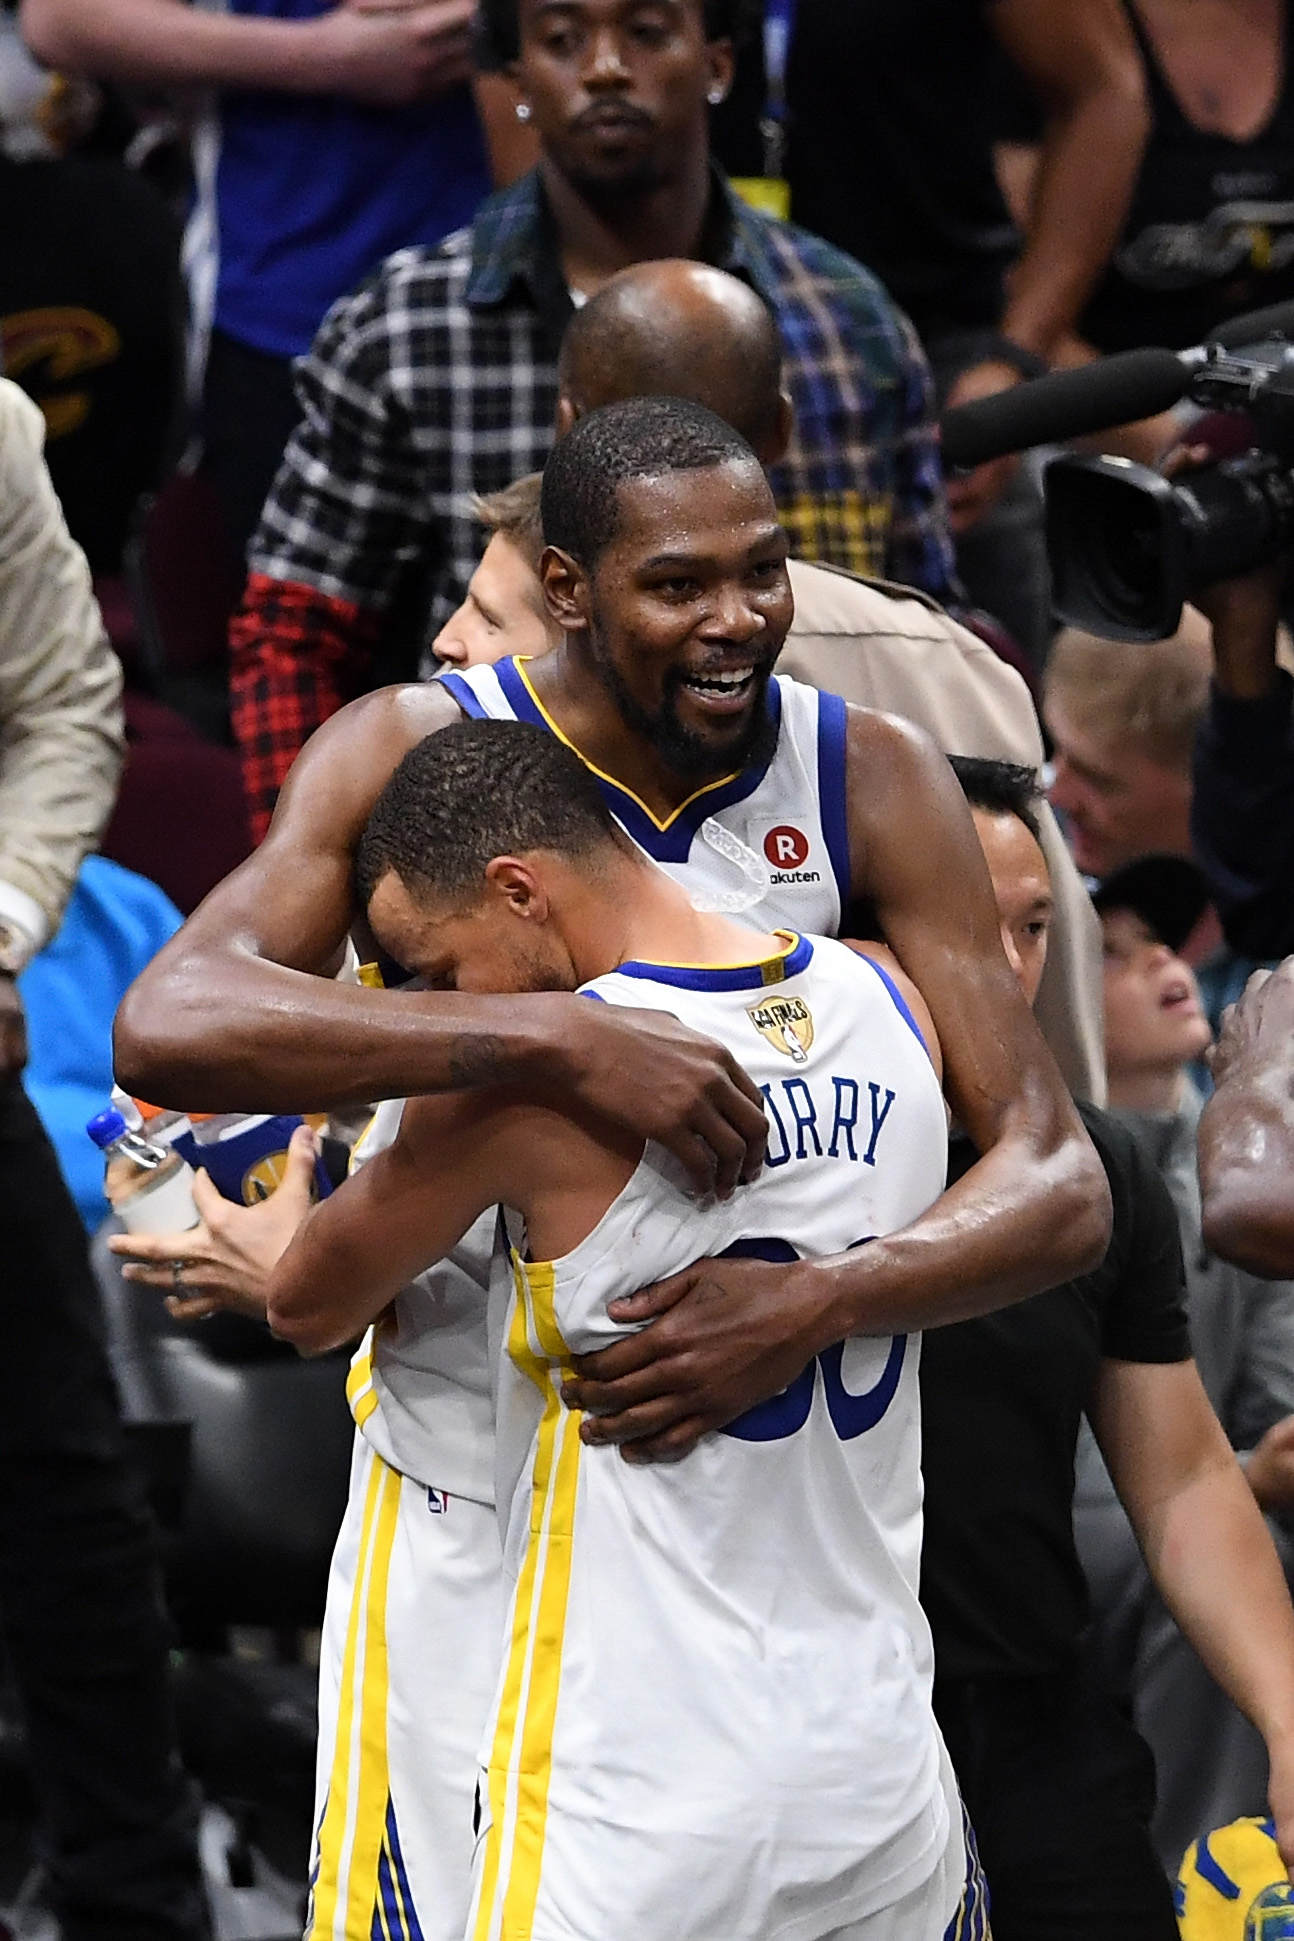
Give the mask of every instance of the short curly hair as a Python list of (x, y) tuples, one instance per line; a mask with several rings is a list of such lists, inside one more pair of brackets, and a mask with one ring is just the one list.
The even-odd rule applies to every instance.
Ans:
[(457, 722), (424, 738), (405, 755), (380, 794), (357, 846), (354, 885), (365, 908), (379, 883), (391, 870), (412, 893), (468, 897), (482, 887), (486, 867), (498, 856), (544, 849), (580, 859), (617, 840), (613, 821), (594, 777), (572, 750), (546, 729), (516, 721), (476, 719)]
[(758, 469), (758, 460), (748, 443), (722, 419), (695, 401), (671, 397), (636, 397), (597, 408), (583, 416), (554, 447), (544, 470), (541, 504), (545, 542), (564, 551), (589, 570), (614, 535), (618, 521), (618, 489), (631, 481), (746, 462)]
[[(502, 67), (518, 59), (520, 53), (519, 0), (478, 0), (477, 30), (478, 56), (483, 66)], [(738, 46), (746, 40), (763, 13), (762, 0), (701, 0), (705, 33), (708, 42), (730, 38)]]

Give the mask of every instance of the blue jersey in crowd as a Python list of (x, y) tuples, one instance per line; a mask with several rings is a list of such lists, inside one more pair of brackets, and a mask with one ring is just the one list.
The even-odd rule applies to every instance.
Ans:
[[(216, 205), (207, 248), (218, 252), (213, 319), (218, 328), (247, 345), (283, 356), (304, 353), (327, 309), (392, 251), (409, 244), (433, 244), (468, 221), (491, 186), (484, 140), (467, 85), (430, 101), (406, 108), (370, 107), (338, 97), (231, 91), (221, 95), (216, 166), (198, 192)], [(228, 11), (267, 18), (311, 18), (328, 11), (333, 0), (227, 0)]]

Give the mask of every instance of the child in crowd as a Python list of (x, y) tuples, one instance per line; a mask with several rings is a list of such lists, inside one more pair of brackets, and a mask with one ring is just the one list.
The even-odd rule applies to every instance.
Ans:
[[(1188, 1071), (1212, 1039), (1192, 971), (1178, 954), (1208, 904), (1201, 873), (1183, 856), (1152, 854), (1108, 875), (1095, 895), (1103, 929), (1106, 1050), (1110, 1108), (1148, 1147), (1177, 1206), (1186, 1266), (1187, 1308), (1194, 1354), (1207, 1392), (1244, 1465), (1255, 1497), (1270, 1519), (1294, 1512), (1294, 1284), (1263, 1282), (1207, 1254), (1202, 1243), (1194, 1140), (1202, 1102)], [(1133, 1711), (1136, 1724), (1155, 1752), (1158, 1784), (1154, 1834), (1163, 1862), (1173, 1871), (1195, 1835), (1244, 1813), (1264, 1812), (1266, 1765), (1262, 1741), (1215, 1684), (1158, 1599), (1093, 1440), (1086, 1432), (1079, 1456), (1075, 1532), (1094, 1601), (1093, 1645), (1102, 1673)], [(1273, 1525), (1287, 1570), (1294, 1565), (1294, 1545)]]

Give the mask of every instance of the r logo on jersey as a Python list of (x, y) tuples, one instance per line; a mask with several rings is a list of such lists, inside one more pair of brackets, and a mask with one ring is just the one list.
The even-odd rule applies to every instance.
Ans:
[(766, 859), (773, 868), (780, 871), (800, 869), (807, 859), (810, 847), (809, 841), (801, 830), (790, 825), (778, 825), (769, 830), (764, 839), (763, 848)]
[(752, 840), (758, 846), (769, 869), (769, 881), (772, 886), (807, 885), (821, 883), (821, 870), (814, 866), (814, 836), (802, 826), (783, 822), (762, 825), (757, 823), (752, 829)]
[(804, 1064), (814, 1038), (814, 1027), (811, 1014), (803, 999), (796, 997), (777, 997), (747, 1009), (747, 1014), (757, 1029), (774, 1048), (787, 1055), (796, 1063)]

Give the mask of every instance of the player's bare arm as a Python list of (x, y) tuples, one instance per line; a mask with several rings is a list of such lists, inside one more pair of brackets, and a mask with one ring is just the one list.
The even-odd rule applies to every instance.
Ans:
[(1109, 1359), (1101, 1367), (1092, 1414), (1093, 1426), (1160, 1595), (1218, 1684), (1263, 1735), (1270, 1758), (1269, 1798), (1280, 1850), (1287, 1867), (1294, 1869), (1294, 1617), (1283, 1569), (1251, 1489), (1205, 1393), (1194, 1363), (1133, 1363)]
[(212, 1110), (317, 1110), (374, 1099), (520, 1081), (571, 1096), (676, 1153), (699, 1183), (727, 1191), (761, 1162), (767, 1130), (759, 1096), (729, 1054), (661, 1014), (622, 1015), (557, 993), (486, 999), (434, 992), (390, 993), (337, 984), (327, 976), (356, 916), (352, 879), (354, 849), (371, 808), (401, 757), (423, 737), (461, 718), (457, 704), (432, 684), (382, 690), (345, 707), (316, 733), (293, 767), (264, 845), (210, 895), (131, 988), (117, 1016), (115, 1063), (122, 1083), (143, 1098)]
[(784, 1387), (816, 1352), (852, 1334), (901, 1332), (970, 1317), (1052, 1286), (1096, 1264), (1109, 1240), (1110, 1201), (1103, 1171), (1003, 955), (989, 880), (973, 824), (947, 764), (920, 730), (865, 710), (850, 710), (849, 833), (855, 895), (872, 897), (889, 943), (927, 1002), (942, 1048), (949, 1101), (984, 1157), (916, 1223), (847, 1257), (789, 1267), (749, 1262), (708, 1262), (613, 1308), (614, 1319), (654, 1321), (651, 1328), (583, 1363), (566, 1399), (597, 1415), (583, 1429), (588, 1440), (632, 1442), (639, 1458), (677, 1457), (705, 1433)]
[(268, 1291), (268, 1318), (274, 1331), (308, 1354), (325, 1352), (357, 1337), (417, 1274), (449, 1253), (482, 1212), (504, 1202), (525, 1216), (531, 1254), (537, 1258), (559, 1257), (584, 1239), (631, 1177), (642, 1154), (642, 1142), (590, 1116), (564, 1113), (504, 1086), (472, 1096), (450, 1095), (410, 1100), (396, 1140), (308, 1214), (274, 1271)]
[(1212, 1063), (1215, 1088), (1200, 1120), (1198, 1144), (1204, 1237), (1211, 1250), (1260, 1276), (1278, 1278), (1294, 1272), (1294, 988), (1294, 958), (1287, 958), (1274, 972), (1254, 972), (1238, 1004), (1227, 1009)]

